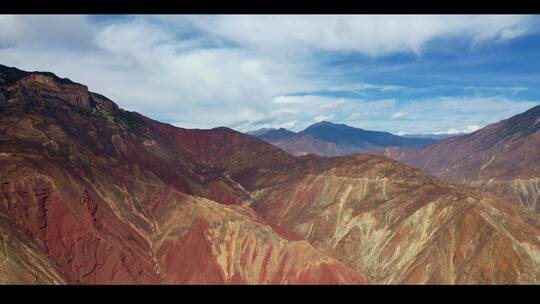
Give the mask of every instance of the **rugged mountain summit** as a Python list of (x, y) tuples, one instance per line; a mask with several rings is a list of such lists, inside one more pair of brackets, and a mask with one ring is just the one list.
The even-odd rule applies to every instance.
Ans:
[[(180, 129), (153, 121), (138, 114), (122, 110), (106, 98), (88, 91), (86, 87), (43, 74), (17, 72), (3, 76), (0, 129), (0, 176), (1, 182), (0, 213), (3, 247), (0, 279), (5, 283), (80, 283), (85, 284), (130, 283), (361, 283), (358, 275), (285, 229), (264, 221), (249, 208), (237, 205), (249, 199), (249, 193), (218, 166), (212, 166), (215, 157), (236, 144), (235, 137), (241, 140), (246, 136), (225, 128), (207, 131)], [(227, 133), (227, 142), (219, 141)], [(13, 79), (12, 74), (24, 76)]]
[(385, 149), (373, 151), (373, 153), (390, 157), (408, 164), (440, 177), (450, 182), (476, 187), (493, 193), (508, 200), (536, 211), (540, 211), (540, 146), (540, 105), (525, 112), (486, 127), (470, 134), (446, 140), (417, 150)]
[(321, 156), (344, 156), (380, 147), (401, 147), (405, 148), (418, 147), (437, 142), (437, 140), (426, 138), (412, 138), (399, 136), (384, 132), (364, 130), (359, 128), (355, 128), (342, 124), (335, 124), (327, 121), (323, 121), (312, 125), (300, 132), (296, 133), (283, 129), (262, 129), (248, 133), (276, 146), (294, 155), (299, 156), (309, 154), (313, 154)]
[(484, 192), (452, 186), (412, 168), (386, 158), (364, 154), (346, 157), (325, 158), (312, 155), (296, 157), (258, 139), (226, 128), (195, 130), (177, 128), (121, 109), (103, 96), (89, 92), (86, 87), (42, 73), (16, 72), (4, 67), (0, 70), (23, 77), (2, 76), (0, 113), (0, 283), (141, 284), (232, 284), (236, 283), (269, 284), (333, 283), (338, 284), (383, 283), (540, 283), (540, 224), (537, 216)]

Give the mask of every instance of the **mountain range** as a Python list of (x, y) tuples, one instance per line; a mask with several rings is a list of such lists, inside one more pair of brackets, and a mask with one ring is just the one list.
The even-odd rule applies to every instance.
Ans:
[[(120, 108), (116, 103), (82, 85), (49, 73), (30, 72), (0, 65), (0, 283), (13, 284), (538, 284), (540, 280), (540, 222), (537, 214), (519, 205), (478, 189), (452, 184), (392, 159), (363, 153), (348, 156), (327, 158), (315, 155), (294, 156), (258, 138), (223, 127), (206, 130), (178, 128)], [(321, 122), (303, 134), (325, 142), (327, 127), (348, 131), (333, 144), (354, 143), (354, 148), (366, 149), (399, 143), (403, 148), (419, 147), (418, 141)], [(520, 141), (536, 127), (525, 122), (531, 114), (524, 118), (504, 123), (515, 126), (511, 132), (491, 135)], [(495, 137), (483, 138), (484, 146), (494, 146)], [(351, 139), (352, 134), (363, 134), (361, 139)], [(478, 132), (451, 141), (476, 136)], [(523, 140), (524, 147), (535, 148)]]
[(427, 133), (429, 134), (408, 134), (402, 135), (403, 137), (412, 138), (425, 138), (437, 140), (442, 140), (467, 134), (468, 133), (437, 133), (431, 134)]
[(269, 128), (263, 128), (256, 131), (247, 132), (247, 134), (253, 135), (292, 154), (298, 156), (309, 154), (313, 154), (321, 156), (344, 156), (381, 147), (393, 147), (410, 148), (423, 146), (437, 142), (437, 139), (429, 138), (419, 138), (400, 136), (385, 132), (365, 130), (360, 128), (356, 128), (343, 124), (337, 124), (325, 121), (322, 121), (312, 125), (297, 133), (281, 128), (277, 129)]
[(420, 169), (452, 183), (481, 189), (492, 193), (516, 204), (522, 205), (537, 212), (540, 211), (540, 148), (540, 105), (529, 110), (505, 120), (487, 126), (470, 134), (449, 139), (419, 149), (405, 150), (398, 148), (377, 149), (369, 153), (387, 156)]

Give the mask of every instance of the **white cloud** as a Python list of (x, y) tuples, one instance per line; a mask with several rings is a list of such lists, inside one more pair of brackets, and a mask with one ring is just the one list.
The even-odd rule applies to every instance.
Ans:
[(313, 120), (313, 121), (318, 122), (325, 121), (329, 120), (334, 117), (334, 114), (331, 114), (327, 115), (319, 115), (314, 117)]
[(392, 85), (383, 85), (361, 82), (363, 83), (351, 83), (331, 86), (326, 89), (326, 91), (333, 92), (343, 92), (343, 91), (355, 93), (359, 95), (364, 95), (366, 91), (372, 90), (376, 90), (384, 92), (392, 92), (404, 90), (408, 90), (408, 88), (400, 86)]
[[(528, 33), (532, 22), (530, 17), (521, 15), (468, 16), (448, 15), (441, 16), (429, 15), (362, 15), (358, 16), (352, 15), (341, 16), (325, 15), (294, 16), (288, 15), (257, 16), (241, 15), (226, 15), (224, 16), (189, 16), (184, 19), (201, 29), (260, 51), (288, 55), (308, 52), (312, 48), (334, 51), (355, 51), (374, 57), (400, 52), (420, 54), (424, 46), (433, 39), (456, 36), (467, 37), (477, 44), (492, 40), (509, 40)], [(179, 22), (170, 17), (165, 17), (168, 21)]]
[(275, 104), (288, 104), (303, 103), (307, 101), (307, 98), (309, 98), (309, 96), (287, 96), (281, 95), (283, 96), (278, 96), (273, 99)]
[(291, 129), (295, 127), (296, 123), (296, 121), (288, 121), (290, 122), (285, 122), (279, 125), (279, 128)]
[(76, 15), (48, 16), (32, 15), (16, 16), (4, 15), (0, 15), (0, 46), (9, 47), (22, 46), (37, 51), (48, 51), (53, 48), (58, 48), (63, 47), (78, 51), (91, 48), (95, 33), (95, 29), (94, 25), (88, 22), (86, 16)]
[(324, 111), (329, 110), (334, 110), (339, 108), (346, 104), (345, 100), (344, 99), (340, 99), (340, 100), (333, 102), (322, 104), (319, 107), (319, 109)]
[(440, 131), (434, 132), (432, 133), (438, 135), (441, 134), (452, 134), (452, 135), (456, 134), (471, 133), (481, 129), (481, 127), (477, 125), (469, 125), (462, 129), (450, 128), (449, 129), (445, 131)]
[[(367, 91), (395, 92), (412, 88), (350, 80), (339, 84), (339, 79), (324, 78), (331, 72), (320, 69), (318, 51), (352, 52), (377, 57), (398, 53), (422, 54), (429, 42), (450, 37), (466, 38), (475, 44), (509, 40), (531, 32), (531, 17), (525, 16), (250, 16), (143, 16), (97, 23), (91, 21), (85, 16), (2, 16), (0, 22), (0, 63), (25, 69), (50, 71), (88, 85), (90, 89), (108, 96), (121, 106), (179, 126), (206, 128), (224, 125), (247, 131), (262, 125), (300, 129), (319, 119), (345, 120), (367, 128), (397, 131), (399, 120), (387, 120), (390, 114), (409, 113), (407, 117), (416, 119), (420, 128), (438, 130), (480, 125), (528, 106), (532, 103), (517, 103), (510, 100), (479, 100), (478, 106), (463, 100), (438, 98), (432, 102), (415, 100), (399, 106), (394, 99), (374, 100), (311, 95), (298, 96), (298, 92), (351, 91), (361, 95)], [(440, 121), (434, 121), (428, 113), (443, 115)], [(462, 109), (484, 114), (466, 114)]]
[[(22, 36), (16, 41), (14, 46), (0, 51), (1, 63), (29, 70), (39, 70), (52, 71), (63, 77), (68, 77), (75, 81), (87, 84), (91, 90), (104, 94), (129, 110), (134, 110), (158, 119), (184, 125), (203, 128), (252, 122), (267, 118), (270, 109), (274, 108), (270, 101), (277, 95), (312, 90), (316, 87), (297, 75), (303, 71), (303, 65), (289, 62), (280, 63), (242, 48), (216, 47), (207, 47), (205, 39), (196, 37), (185, 40), (177, 40), (175, 30), (151, 22), (143, 17), (92, 26), (82, 15), (71, 18), (39, 16), (32, 18), (25, 16), (16, 16), (9, 20), (1, 19), (2, 24), (23, 24), (19, 28)], [(68, 34), (77, 31), (77, 27), (82, 34), (91, 29), (90, 34), (84, 35), (92, 46), (81, 50), (62, 47), (69, 44), (78, 45)], [(31, 40), (25, 37), (39, 37), (40, 29), (38, 23), (43, 24), (43, 28), (51, 30), (53, 34), (41, 32), (42, 36), (51, 37), (51, 41), (44, 39)], [(66, 28), (66, 36), (61, 36), (62, 30), (55, 28)]]
[(476, 131), (480, 129), (481, 127), (477, 125), (468, 125), (468, 127), (467, 125), (463, 131), (465, 133), (471, 133)]
[(457, 134), (464, 133), (463, 131), (453, 128), (449, 128), (448, 130), (444, 131), (433, 132), (433, 134), (437, 135), (444, 134), (450, 134), (452, 135)]
[(392, 114), (391, 118), (394, 119), (400, 118), (405, 116), (409, 113), (403, 112), (397, 112), (393, 114)]
[(414, 125), (409, 123), (404, 126), (407, 128), (397, 128), (395, 122), (383, 122), (376, 124), (386, 129), (393, 129), (411, 134), (431, 133), (436, 134), (448, 133), (446, 134), (468, 133), (473, 132), (488, 124), (502, 120), (527, 110), (539, 104), (540, 102), (536, 101), (516, 101), (504, 96), (495, 95), (487, 97), (441, 97), (426, 99), (409, 100), (405, 103), (399, 106), (399, 111), (407, 112), (409, 119), (415, 122)]

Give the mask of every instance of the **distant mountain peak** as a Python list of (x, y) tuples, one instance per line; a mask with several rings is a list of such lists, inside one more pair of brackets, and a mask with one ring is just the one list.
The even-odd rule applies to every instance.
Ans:
[(436, 142), (437, 140), (425, 138), (408, 138), (395, 135), (387, 132), (375, 131), (371, 131), (323, 120), (313, 124), (298, 133), (293, 132), (283, 128), (263, 128), (248, 133), (283, 149), (293, 155), (302, 155), (310, 153), (322, 156), (339, 156), (348, 155), (380, 147), (401, 147), (410, 148), (422, 146)]
[(322, 121), (311, 125), (307, 127), (304, 131), (311, 129), (327, 128), (330, 129), (352, 129), (356, 130), (365, 131), (364, 129), (350, 126), (346, 124), (342, 123), (337, 123), (326, 121)]
[(309, 126), (309, 127), (316, 126), (345, 126), (349, 127), (345, 124), (341, 124), (328, 121), (322, 121), (318, 122)]
[(267, 127), (252, 131), (246, 132), (247, 134), (252, 135), (261, 139), (278, 139), (289, 138), (297, 134), (294, 132), (281, 127), (281, 128), (278, 129), (274, 128), (265, 128)]
[(428, 139), (407, 138), (395, 135), (387, 132), (366, 130), (359, 128), (349, 126), (345, 124), (338, 124), (326, 121), (322, 121), (308, 127), (298, 134), (309, 134), (318, 139), (336, 144), (336, 145), (344, 147), (352, 147), (363, 150), (372, 149), (376, 147), (388, 147), (392, 146), (403, 147), (417, 147), (436, 142), (436, 140)]
[(334, 123), (327, 121), (323, 121), (325, 120), (318, 122), (312, 125), (334, 125)]

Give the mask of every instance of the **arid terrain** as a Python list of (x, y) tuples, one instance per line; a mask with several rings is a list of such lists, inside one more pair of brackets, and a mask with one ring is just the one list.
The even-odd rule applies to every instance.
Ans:
[[(382, 154), (399, 160), (368, 154), (357, 154), (342, 157), (294, 156), (255, 137), (223, 127), (206, 130), (178, 128), (120, 108), (106, 97), (89, 91), (86, 86), (42, 72), (30, 72), (0, 65), (0, 284), (11, 284), (536, 284), (540, 283), (540, 224), (537, 209), (538, 185), (533, 186), (538, 167), (537, 145), (538, 129), (537, 109), (468, 135), (451, 139), (422, 148), (415, 158), (400, 150), (384, 150)], [(520, 201), (492, 190), (489, 185), (504, 182), (514, 183), (528, 194)], [(465, 187), (472, 183), (484, 184), (478, 187), (495, 193)]]
[(538, 212), (540, 211), (540, 149), (540, 106), (536, 106), (530, 110), (494, 124), (485, 127), (471, 134), (465, 135), (450, 139), (418, 149), (405, 150), (397, 148), (377, 149), (373, 153), (389, 157), (418, 168), (452, 183), (478, 188), (492, 193), (506, 200)]

